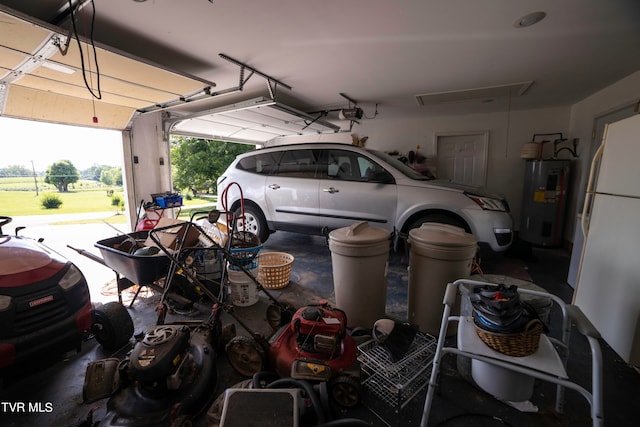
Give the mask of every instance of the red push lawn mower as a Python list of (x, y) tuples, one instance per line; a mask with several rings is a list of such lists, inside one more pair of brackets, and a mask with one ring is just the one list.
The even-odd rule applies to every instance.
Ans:
[(324, 400), (330, 396), (339, 406), (347, 408), (357, 405), (360, 401), (361, 393), (357, 360), (356, 344), (346, 328), (347, 321), (345, 312), (331, 306), (325, 300), (316, 305), (308, 305), (297, 310), (289, 323), (279, 328), (266, 344), (258, 340), (243, 336), (234, 337), (226, 346), (226, 352), (232, 366), (240, 373), (246, 376), (258, 375), (261, 379), (270, 377), (262, 370), (269, 369), (282, 378), (308, 381), (320, 388), (319, 393)]

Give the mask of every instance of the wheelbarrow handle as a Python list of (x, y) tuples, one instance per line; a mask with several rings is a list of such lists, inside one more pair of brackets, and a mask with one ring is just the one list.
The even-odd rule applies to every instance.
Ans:
[(94, 254), (83, 249), (76, 248), (70, 245), (67, 245), (67, 247), (77, 252), (82, 255), (95, 261), (107, 267), (108, 267), (104, 260), (100, 257)]

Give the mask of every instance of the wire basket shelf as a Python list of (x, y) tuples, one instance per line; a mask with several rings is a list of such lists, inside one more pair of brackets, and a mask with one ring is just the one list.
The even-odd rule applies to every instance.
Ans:
[(437, 342), (435, 338), (427, 334), (418, 332), (406, 355), (401, 359), (394, 362), (385, 348), (372, 340), (366, 342), (358, 346), (358, 359), (361, 365), (362, 377), (362, 383), (368, 391), (398, 412), (408, 404), (428, 383), (434, 357)]

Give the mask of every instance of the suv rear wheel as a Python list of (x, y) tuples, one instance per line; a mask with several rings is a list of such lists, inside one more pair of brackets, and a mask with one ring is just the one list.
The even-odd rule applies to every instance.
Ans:
[(246, 204), (244, 208), (244, 220), (241, 218), (242, 214), (241, 207), (237, 207), (234, 211), (234, 214), (237, 219), (237, 230), (250, 232), (258, 236), (262, 244), (268, 239), (270, 233), (264, 216), (261, 209), (252, 204)]

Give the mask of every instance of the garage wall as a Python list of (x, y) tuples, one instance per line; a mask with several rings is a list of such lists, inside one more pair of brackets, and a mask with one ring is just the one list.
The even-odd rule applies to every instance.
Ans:
[[(567, 135), (570, 112), (570, 106), (562, 107), (511, 112), (507, 122), (507, 112), (481, 114), (432, 117), (422, 117), (402, 119), (385, 119), (382, 114), (373, 120), (364, 120), (360, 126), (354, 127), (354, 132), (360, 136), (368, 136), (367, 147), (383, 150), (395, 150), (406, 152), (420, 146), (419, 151), (428, 157), (435, 155), (435, 135), (439, 133), (489, 131), (489, 144), (486, 191), (505, 195), (510, 203), (516, 230), (519, 224), (525, 161), (520, 156), (522, 145), (531, 140), (534, 133), (544, 133), (561, 132)], [(550, 156), (553, 150), (549, 143), (545, 148), (545, 156)]]
[[(125, 175), (127, 182), (127, 201), (129, 205), (129, 217), (134, 228), (135, 226), (136, 213), (142, 200), (150, 203), (152, 194), (171, 191), (171, 168), (168, 142), (163, 139), (162, 129), (161, 112), (139, 115), (134, 122), (131, 130), (125, 137), (124, 155), (125, 159), (125, 164), (129, 164)], [(130, 141), (126, 140), (128, 135)]]

